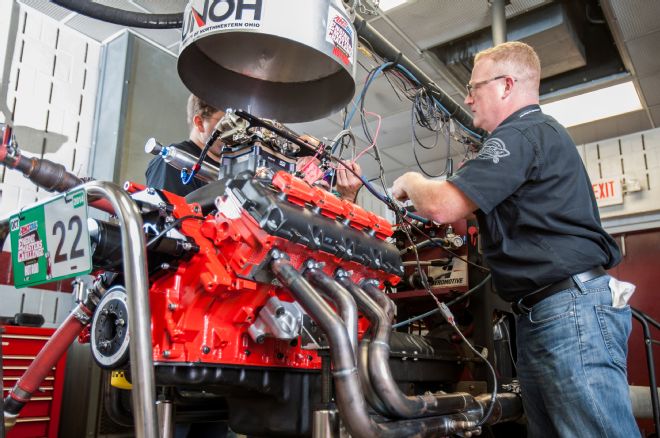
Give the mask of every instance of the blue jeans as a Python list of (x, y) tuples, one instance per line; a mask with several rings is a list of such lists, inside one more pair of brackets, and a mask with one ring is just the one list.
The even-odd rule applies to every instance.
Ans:
[(611, 294), (608, 284), (610, 277), (606, 275), (583, 283), (574, 277), (577, 286), (559, 292), (534, 305), (530, 313), (516, 317), (518, 358), (517, 369), (522, 391), (524, 409), (528, 420), (528, 437), (620, 437), (624, 438), (639, 437), (640, 433), (633, 416), (626, 373), (627, 342), (631, 329), (631, 311), (629, 307), (613, 308)]

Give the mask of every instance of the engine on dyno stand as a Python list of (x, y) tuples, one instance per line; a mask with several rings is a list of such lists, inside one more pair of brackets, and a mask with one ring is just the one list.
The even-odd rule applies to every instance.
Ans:
[[(225, 164), (239, 172), (209, 184), (185, 198), (129, 182), (123, 186), (139, 209), (144, 225), (149, 282), (150, 322), (155, 378), (161, 406), (183, 408), (200, 400), (215, 400), (200, 411), (224, 407), (230, 427), (236, 432), (260, 436), (335, 436), (338, 427), (337, 416), (353, 437), (392, 436), (441, 436), (457, 432), (478, 433), (482, 419), (492, 423), (520, 416), (519, 396), (501, 392), (491, 404), (491, 396), (453, 392), (467, 358), (456, 345), (444, 340), (391, 331), (395, 307), (382, 288), (397, 284), (404, 271), (398, 249), (386, 240), (393, 234), (392, 226), (384, 219), (280, 169), (295, 161), (298, 150), (278, 136), (264, 137), (257, 128), (242, 122), (240, 136), (236, 132), (237, 115), (230, 113), (225, 117), (235, 120), (218, 135), (234, 139), (227, 151), (235, 162)], [(129, 343), (134, 325), (128, 317), (131, 291), (124, 288), (120, 240), (121, 228), (111, 222), (90, 219), (94, 267), (104, 271), (70, 319), (74, 328), (53, 339), (60, 343), (83, 330), (80, 340), (90, 342), (93, 357), (102, 368), (128, 371)], [(40, 186), (53, 187), (76, 183), (73, 175), (51, 171), (57, 166), (44, 160), (28, 159), (15, 149), (3, 157), (4, 163), (21, 170)], [(6, 399), (5, 418), (15, 418), (35, 388), (28, 370)], [(243, 116), (264, 126), (271, 126), (243, 112)], [(179, 157), (175, 166), (185, 167), (186, 157)], [(278, 162), (263, 158), (278, 155)]]
[[(198, 419), (227, 421), (233, 431), (254, 436), (344, 436), (344, 429), (353, 437), (421, 437), (480, 434), (482, 425), (514, 420), (521, 415), (520, 397), (512, 392), (474, 394), (456, 391), (466, 364), (483, 360), (480, 353), (463, 350), (453, 338), (394, 332), (392, 328), (397, 309), (383, 289), (398, 284), (404, 272), (398, 249), (389, 242), (393, 227), (385, 220), (293, 175), (296, 159), (306, 153), (318, 157), (323, 165), (342, 165), (323, 144), (311, 148), (284, 127), (240, 111), (227, 113), (207, 143), (207, 148), (219, 138), (226, 144), (219, 169), (204, 163), (202, 157), (193, 157), (151, 141), (145, 148), (181, 170), (184, 179), (196, 177), (210, 183), (185, 197), (128, 182), (121, 191), (109, 183), (84, 183), (91, 206), (116, 214), (118, 221), (89, 221), (97, 280), (8, 395), (4, 407), (5, 423), (10, 427), (47, 372), (75, 338), (90, 343), (94, 360), (105, 369), (122, 371), (133, 384), (131, 409), (113, 403), (115, 417), (134, 418), (137, 436), (156, 436), (154, 398), (157, 392), (161, 436), (169, 435), (174, 421), (191, 420), (183, 415), (193, 410)], [(217, 108), (241, 107), (288, 123), (318, 119), (344, 108), (355, 94), (358, 31), (374, 47), (424, 77), (365, 22), (339, 0), (258, 1), (254, 3), (190, 1), (184, 14), (178, 72), (188, 89)], [(5, 134), (0, 150), (0, 162), (21, 172), (45, 189), (65, 192), (84, 182), (58, 164), (23, 156)], [(452, 116), (470, 127), (468, 114), (439, 90), (433, 90)], [(451, 312), (441, 306), (451, 328), (456, 328)], [(0, 238), (6, 234), (7, 223), (0, 221)]]

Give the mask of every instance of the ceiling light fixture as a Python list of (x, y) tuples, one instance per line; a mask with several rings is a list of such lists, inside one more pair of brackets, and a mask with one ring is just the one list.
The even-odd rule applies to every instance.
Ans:
[(542, 105), (543, 112), (552, 116), (566, 127), (574, 126), (614, 116), (642, 109), (642, 105), (633, 83), (629, 81), (571, 97)]

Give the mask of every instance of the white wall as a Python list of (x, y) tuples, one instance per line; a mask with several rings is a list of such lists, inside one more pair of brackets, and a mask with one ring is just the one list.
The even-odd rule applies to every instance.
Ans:
[[(6, 103), (10, 111), (19, 145), (26, 155), (43, 157), (64, 165), (68, 169), (81, 176), (87, 175), (92, 135), (99, 66), (100, 45), (48, 17), (25, 6), (20, 7), (14, 53), (11, 65)], [(20, 174), (13, 171), (4, 171), (0, 176), (0, 212), (5, 214), (51, 194), (37, 188)], [(3, 1), (3, 8), (10, 2)]]
[[(0, 0), (0, 59), (4, 62), (0, 67), (0, 71), (9, 73), (3, 80), (2, 106), (6, 108), (22, 152), (26, 155), (43, 157), (63, 165), (81, 176), (87, 173), (91, 145), (99, 66), (100, 45), (46, 16), (27, 7), (21, 6), (12, 23), (12, 7), (18, 8), (13, 1)], [(0, 314), (8, 317), (19, 312), (38, 313), (44, 316), (47, 326), (55, 326), (65, 318), (73, 303), (72, 294), (28, 288), (19, 290), (6, 286), (0, 286), (3, 302)], [(0, 172), (0, 216), (5, 216), (52, 194), (38, 188), (18, 172), (1, 167)], [(14, 35), (13, 58), (4, 54), (11, 51)], [(13, 25), (16, 30), (15, 35), (9, 32)], [(8, 241), (4, 250), (10, 250)]]
[(660, 128), (578, 146), (579, 151), (582, 157), (591, 179), (595, 180), (603, 178), (620, 178), (623, 184), (638, 181), (641, 187), (640, 191), (628, 193), (624, 193), (624, 204), (602, 207), (600, 211), (602, 219), (609, 219), (635, 215), (648, 214), (660, 211)]

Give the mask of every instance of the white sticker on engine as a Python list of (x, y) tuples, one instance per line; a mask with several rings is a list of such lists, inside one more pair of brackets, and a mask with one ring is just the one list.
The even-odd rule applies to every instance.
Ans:
[(228, 219), (238, 219), (241, 215), (241, 205), (234, 195), (229, 190), (229, 194), (217, 197), (215, 202), (218, 213), (222, 215)]

